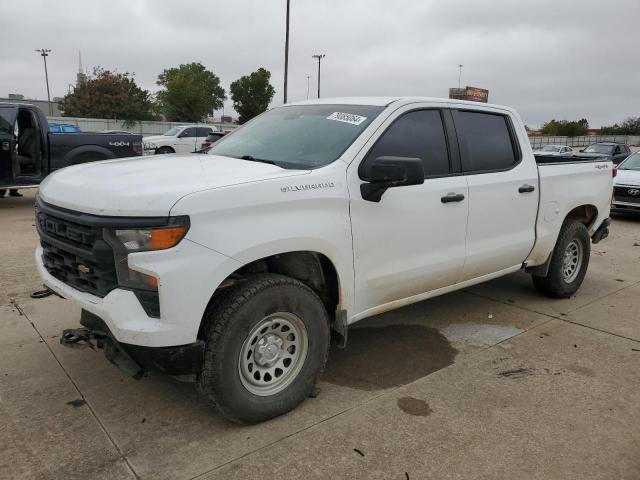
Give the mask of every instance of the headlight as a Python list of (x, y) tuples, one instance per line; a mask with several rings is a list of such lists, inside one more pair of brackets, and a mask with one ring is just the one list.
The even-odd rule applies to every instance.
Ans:
[(128, 229), (112, 229), (106, 231), (105, 238), (109, 244), (113, 247), (118, 281), (120, 286), (136, 289), (151, 290), (157, 290), (158, 282), (155, 277), (130, 269), (128, 265), (128, 255), (131, 253), (161, 250), (171, 248), (178, 244), (185, 236), (189, 227), (189, 217), (175, 217), (170, 219), (170, 224), (166, 226)]
[(144, 142), (143, 145), (144, 150), (155, 150), (157, 147), (157, 145), (151, 142)]

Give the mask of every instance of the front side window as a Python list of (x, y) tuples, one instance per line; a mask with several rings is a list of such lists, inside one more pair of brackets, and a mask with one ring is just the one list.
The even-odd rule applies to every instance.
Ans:
[(197, 136), (200, 137), (205, 137), (209, 135), (212, 131), (213, 130), (209, 127), (198, 127), (197, 130)]
[(504, 170), (512, 167), (518, 160), (512, 139), (507, 117), (503, 115), (483, 112), (461, 111), (453, 111), (457, 135), (461, 153), (462, 167), (465, 172), (474, 172)]
[(300, 105), (282, 106), (266, 112), (235, 131), (219, 140), (208, 153), (253, 161), (273, 163), (283, 168), (297, 169), (318, 168), (329, 164), (337, 160), (375, 118), (384, 110), (383, 106), (337, 104), (333, 105)]
[(422, 160), (425, 173), (425, 177), (445, 175), (450, 173), (449, 158), (446, 136), (440, 110), (420, 110), (407, 113), (398, 118), (381, 136), (367, 155), (364, 164), (368, 161), (381, 157), (388, 156), (418, 158)]
[(181, 139), (182, 138), (196, 137), (196, 128), (194, 127), (190, 127), (183, 130), (183, 131), (180, 135)]

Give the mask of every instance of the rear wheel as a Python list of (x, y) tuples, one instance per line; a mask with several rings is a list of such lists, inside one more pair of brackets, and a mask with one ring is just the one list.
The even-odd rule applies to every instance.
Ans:
[(567, 298), (574, 294), (582, 284), (588, 268), (590, 253), (590, 240), (587, 228), (584, 224), (576, 220), (566, 220), (561, 229), (552, 256), (547, 276), (532, 276), (533, 282), (537, 290), (544, 295), (556, 298)]
[(248, 424), (260, 422), (287, 412), (295, 407), (310, 395), (326, 363), (330, 339), (328, 315), (322, 301), (309, 287), (295, 279), (281, 275), (265, 274), (241, 283), (220, 299), (206, 315), (206, 345), (204, 362), (198, 381), (199, 390), (205, 399), (227, 418), (238, 423)]

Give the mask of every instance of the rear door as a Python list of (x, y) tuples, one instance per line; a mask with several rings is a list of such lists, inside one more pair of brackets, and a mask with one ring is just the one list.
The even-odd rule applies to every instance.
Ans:
[[(354, 255), (356, 311), (360, 313), (375, 307), (450, 285), (455, 284), (463, 266), (465, 254), (465, 237), (468, 208), (466, 178), (459, 173), (459, 159), (457, 146), (452, 136), (452, 120), (446, 109), (415, 105), (401, 107), (386, 120), (349, 167), (348, 174)], [(368, 161), (383, 156), (392, 156), (421, 158), (425, 169), (425, 184), (389, 188), (378, 203), (365, 200), (361, 197), (359, 169), (365, 168)]]
[(466, 261), (459, 281), (469, 280), (519, 265), (526, 259), (535, 242), (535, 224), (538, 206), (538, 176), (536, 164), (529, 151), (523, 152), (520, 147), (527, 139), (518, 138), (522, 129), (516, 129), (513, 123), (514, 119), (506, 112), (498, 109), (492, 110), (458, 106), (452, 111), (460, 150), (462, 169), (469, 185), (469, 214), (466, 238)]

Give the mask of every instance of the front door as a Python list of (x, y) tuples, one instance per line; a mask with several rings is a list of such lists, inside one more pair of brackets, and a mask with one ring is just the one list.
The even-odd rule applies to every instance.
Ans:
[(180, 133), (176, 147), (176, 153), (190, 153), (195, 151), (195, 147), (197, 138), (197, 127), (187, 127)]
[[(373, 137), (349, 167), (348, 174), (354, 255), (356, 315), (376, 307), (456, 283), (463, 267), (465, 255), (465, 238), (468, 209), (468, 190), (465, 177), (458, 174), (458, 146), (452, 141), (451, 120), (448, 112), (435, 106), (417, 104), (399, 109), (387, 119)], [(363, 200), (358, 186), (362, 183), (357, 170), (365, 168), (368, 161), (383, 156), (422, 158), (425, 171), (425, 184), (390, 188), (384, 193), (379, 203)]]
[(507, 112), (498, 110), (492, 112), (473, 110), (473, 106), (452, 110), (460, 149), (462, 169), (466, 176), (469, 188), (469, 214), (466, 238), (466, 259), (460, 282), (521, 265), (533, 248), (539, 195), (537, 167), (529, 152), (522, 152), (519, 146), (529, 141), (525, 138), (519, 139), (516, 132), (522, 132), (523, 128), (515, 129), (513, 123), (516, 119), (509, 116)]

